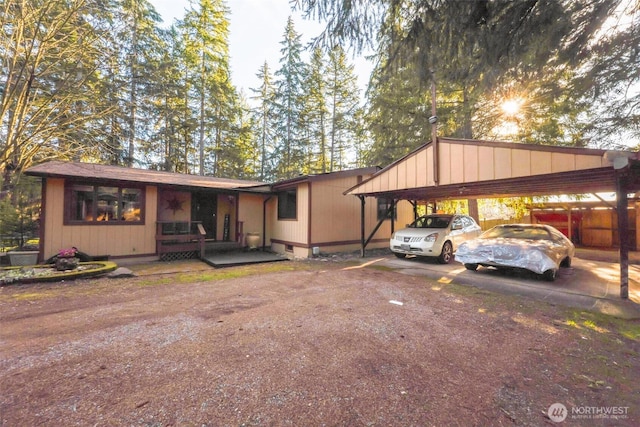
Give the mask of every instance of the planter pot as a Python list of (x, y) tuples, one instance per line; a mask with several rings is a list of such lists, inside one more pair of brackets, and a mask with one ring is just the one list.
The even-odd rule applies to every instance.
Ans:
[(11, 266), (20, 266), (35, 265), (37, 264), (38, 256), (39, 252), (35, 251), (11, 251), (7, 253), (9, 258)]
[(260, 233), (247, 233), (246, 239), (246, 243), (249, 249), (258, 249), (258, 248), (260, 244)]

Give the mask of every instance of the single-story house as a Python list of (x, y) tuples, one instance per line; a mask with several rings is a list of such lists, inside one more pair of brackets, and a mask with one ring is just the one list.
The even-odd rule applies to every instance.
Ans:
[(308, 257), (315, 252), (336, 252), (357, 250), (361, 245), (360, 232), (361, 215), (365, 215), (368, 225), (366, 232), (372, 236), (369, 247), (386, 247), (395, 221), (405, 225), (413, 219), (413, 206), (408, 202), (401, 202), (389, 209), (389, 203), (384, 199), (368, 204), (364, 211), (358, 198), (343, 195), (343, 191), (371, 177), (379, 168), (365, 168), (315, 175), (302, 176), (273, 184), (76, 162), (51, 161), (28, 168), (26, 174), (42, 178), (42, 205), (40, 221), (40, 261), (50, 258), (62, 249), (74, 247), (92, 256), (108, 256), (113, 259), (139, 257), (166, 259), (204, 250), (215, 245), (245, 246), (247, 234), (260, 235), (261, 247), (296, 258)]

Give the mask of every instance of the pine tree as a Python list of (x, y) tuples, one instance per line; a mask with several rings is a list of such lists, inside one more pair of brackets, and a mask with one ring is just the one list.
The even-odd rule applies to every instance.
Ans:
[(321, 173), (326, 173), (329, 169), (329, 162), (327, 136), (327, 125), (329, 113), (327, 103), (327, 93), (325, 71), (326, 73), (325, 65), (326, 59), (323, 51), (318, 46), (312, 52), (307, 79), (305, 82), (306, 94), (304, 101), (305, 108), (304, 109), (306, 144), (305, 143), (306, 157), (304, 172), (308, 174)]
[(354, 70), (354, 66), (347, 63), (345, 52), (340, 45), (335, 45), (329, 53), (329, 58), (327, 74), (327, 95), (329, 99), (331, 128), (330, 133), (330, 152), (329, 171), (341, 170), (349, 167), (349, 164), (355, 156), (355, 149), (349, 143), (355, 139), (355, 135), (359, 133), (358, 129), (360, 122), (356, 120), (360, 109), (360, 92), (357, 86), (357, 80)]
[(275, 164), (273, 156), (275, 152), (275, 140), (276, 136), (274, 130), (276, 126), (275, 110), (276, 90), (270, 70), (266, 61), (256, 75), (260, 82), (260, 86), (256, 89), (252, 89), (256, 103), (253, 112), (254, 133), (260, 161), (258, 177), (262, 182), (273, 177), (275, 172)]
[(195, 109), (198, 113), (198, 141), (199, 175), (205, 175), (205, 151), (212, 155), (213, 159), (209, 172), (215, 176), (218, 172), (218, 163), (223, 155), (222, 142), (230, 128), (229, 115), (232, 110), (235, 89), (230, 82), (228, 42), (228, 9), (222, 0), (201, 0), (196, 8), (193, 4), (180, 25), (184, 35), (186, 60), (194, 96), (198, 101)]
[(276, 95), (274, 105), (275, 116), (279, 118), (276, 134), (276, 164), (275, 179), (284, 179), (294, 177), (303, 170), (304, 162), (304, 154), (302, 148), (303, 131), (299, 120), (303, 111), (304, 85), (306, 74), (306, 66), (301, 57), (303, 49), (301, 42), (301, 37), (295, 30), (293, 21), (290, 16), (287, 22), (281, 49), (280, 69), (276, 70)]

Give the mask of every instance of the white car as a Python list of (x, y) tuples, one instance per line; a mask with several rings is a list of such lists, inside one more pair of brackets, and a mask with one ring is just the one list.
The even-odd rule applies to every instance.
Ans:
[(547, 281), (554, 281), (559, 267), (570, 267), (572, 258), (575, 254), (575, 248), (572, 242), (558, 230), (552, 226), (537, 224), (508, 224), (497, 226), (485, 232), (478, 238), (467, 242), (460, 246), (455, 256), (456, 261), (462, 262), (467, 270), (476, 270), (478, 266), (493, 267), (499, 269), (518, 269), (527, 270), (543, 276)]
[(463, 215), (432, 214), (419, 217), (404, 229), (395, 232), (390, 239), (390, 250), (399, 258), (403, 258), (409, 255), (428, 257), (437, 257), (438, 262), (448, 265), (453, 259), (453, 254), (461, 243), (467, 240), (475, 238), (481, 234), (481, 228), (471, 216)]

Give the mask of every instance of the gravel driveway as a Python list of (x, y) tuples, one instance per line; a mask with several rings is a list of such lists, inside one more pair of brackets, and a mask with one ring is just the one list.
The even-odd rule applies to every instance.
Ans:
[(546, 414), (550, 405), (559, 401), (568, 407), (613, 406), (630, 408), (624, 418), (586, 422), (567, 418), (565, 425), (639, 425), (640, 337), (629, 338), (615, 332), (580, 326), (595, 322), (589, 315), (526, 299), (492, 294), (486, 291), (441, 284), (429, 279), (342, 263), (285, 263), (215, 270), (194, 261), (143, 270), (137, 278), (113, 280), (105, 278), (55, 284), (35, 284), (0, 288), (0, 426), (46, 425), (155, 426), (322, 426), (453, 426), (528, 426), (553, 425)]

